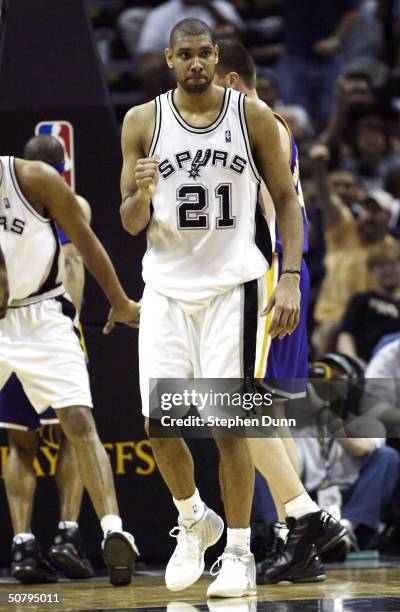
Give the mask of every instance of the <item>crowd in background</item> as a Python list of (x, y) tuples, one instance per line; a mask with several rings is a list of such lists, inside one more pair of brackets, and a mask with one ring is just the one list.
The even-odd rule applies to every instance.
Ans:
[[(201, 18), (213, 28), (218, 38), (236, 39), (246, 46), (257, 65), (257, 87), (259, 96), (288, 121), (299, 148), (301, 181), (309, 221), (310, 247), (306, 257), (311, 275), (311, 298), (308, 318), (310, 337), (310, 363), (328, 352), (347, 356), (347, 366), (328, 359), (319, 361), (331, 371), (335, 365), (337, 375), (352, 379), (351, 367), (358, 369), (357, 379), (365, 377), (375, 384), (373, 405), (360, 401), (350, 407), (354, 412), (367, 411), (385, 428), (374, 428), (368, 443), (329, 443), (323, 448), (320, 434), (314, 436), (315, 445), (299, 443), (299, 452), (308, 489), (319, 489), (327, 477), (327, 464), (337, 471), (328, 477), (340, 481), (344, 503), (342, 511), (352, 536), (359, 527), (373, 527), (376, 536), (391, 493), (392, 517), (394, 524), (399, 514), (394, 495), (399, 471), (398, 455), (384, 444), (388, 431), (400, 426), (400, 390), (396, 381), (400, 374), (400, 0), (150, 0), (87, 0), (99, 49), (119, 119), (134, 104), (146, 101), (173, 86), (172, 75), (167, 69), (163, 55), (172, 25), (186, 17)], [(374, 489), (378, 498), (373, 509), (365, 510)], [(363, 529), (358, 534), (358, 545), (373, 547), (378, 541), (363, 543)], [(380, 384), (376, 385), (379, 378), (391, 379)]]

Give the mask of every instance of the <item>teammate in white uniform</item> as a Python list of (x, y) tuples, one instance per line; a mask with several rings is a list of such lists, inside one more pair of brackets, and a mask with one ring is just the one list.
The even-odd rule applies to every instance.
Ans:
[(65, 291), (60, 279), (59, 262), (60, 248), (55, 223), (69, 236), (80, 252), (86, 265), (98, 281), (112, 305), (104, 332), (109, 333), (117, 320), (138, 327), (139, 305), (128, 299), (119, 282), (109, 257), (87, 223), (73, 193), (55, 170), (42, 162), (21, 160), (10, 157), (0, 157), (0, 246), (4, 254), (8, 277), (9, 293), (7, 313), (0, 323), (0, 390), (14, 371), (20, 381), (29, 400), (39, 414), (51, 406), (55, 409), (64, 432), (76, 449), (81, 475), (102, 525), (105, 537), (103, 549), (112, 584), (126, 584), (130, 582), (132, 566), (136, 555), (132, 536), (122, 531), (111, 470), (107, 455), (99, 439), (91, 411), (92, 403), (85, 358), (74, 328), (74, 308)]
[[(134, 236), (148, 225), (148, 250), (142, 263), (146, 285), (142, 305), (139, 345), (141, 389), (144, 415), (149, 416), (149, 378), (197, 377), (252, 378), (261, 349), (257, 344), (257, 325), (267, 304), (260, 280), (269, 266), (254, 242), (259, 169), (274, 198), (284, 249), (284, 268), (299, 269), (302, 251), (302, 220), (288, 164), (282, 151), (275, 119), (265, 104), (211, 84), (219, 54), (210, 29), (202, 21), (190, 19), (178, 23), (171, 32), (170, 48), (166, 52), (167, 65), (175, 71), (178, 88), (145, 105), (132, 109), (125, 118), (122, 139), (124, 161), (121, 182), (123, 202), (121, 207), (122, 225)], [(223, 520), (205, 506), (196, 487), (192, 456), (181, 438), (152, 438), (152, 447), (159, 468), (178, 509), (178, 544), (165, 572), (168, 589), (179, 591), (193, 584), (201, 575), (204, 568), (204, 550), (219, 539), (223, 530)], [(254, 470), (245, 439), (220, 438), (216, 440), (220, 455), (220, 481), (228, 527), (227, 544), (216, 580), (208, 588), (208, 596), (239, 597), (255, 593), (255, 568), (249, 545), (250, 533), (249, 523), (254, 481)], [(284, 335), (293, 331), (298, 321), (300, 296), (297, 274), (283, 274), (266, 311), (275, 307), (270, 330), (272, 335)], [(259, 163), (255, 167), (252, 150)]]
[[(78, 524), (83, 492), (83, 485), (74, 448), (59, 426), (57, 416), (52, 407), (40, 414), (31, 406), (16, 375), (12, 375), (0, 392), (0, 428), (7, 428), (9, 451), (4, 477), (4, 481), (14, 534), (11, 555), (10, 574), (22, 583), (53, 582), (57, 579), (57, 574), (42, 556), (39, 543), (32, 531), (31, 521), (37, 479), (33, 464), (40, 442), (39, 427), (49, 425), (48, 429), (42, 431), (44, 437), (59, 445), (55, 475), (60, 501), (60, 522), (48, 553), (51, 564), (70, 578), (89, 578), (94, 576), (94, 570), (85, 554)], [(64, 286), (76, 309), (78, 326), (84, 288), (85, 270), (80, 254), (67, 236), (57, 227), (61, 248), (62, 277)], [(65, 161), (64, 147), (59, 139), (50, 135), (36, 135), (26, 143), (23, 153), (24, 159), (44, 161), (53, 167), (63, 176)], [(91, 211), (89, 203), (81, 196), (76, 196), (86, 220), (90, 225)]]

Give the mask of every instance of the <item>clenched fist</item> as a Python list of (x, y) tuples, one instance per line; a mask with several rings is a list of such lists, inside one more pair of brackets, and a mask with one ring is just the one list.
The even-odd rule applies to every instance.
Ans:
[(139, 191), (144, 195), (152, 197), (155, 191), (159, 179), (158, 158), (154, 157), (150, 158), (138, 159), (134, 170), (135, 180)]

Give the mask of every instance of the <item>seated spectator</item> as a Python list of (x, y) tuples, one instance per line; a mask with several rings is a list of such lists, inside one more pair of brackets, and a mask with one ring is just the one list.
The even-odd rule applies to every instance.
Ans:
[(261, 100), (262, 100), (269, 106), (273, 109), (275, 109), (275, 106), (280, 103), (280, 99), (278, 83), (276, 79), (270, 74), (263, 72), (257, 75), (257, 92)]
[(400, 165), (389, 171), (386, 177), (385, 188), (386, 191), (391, 194), (394, 199), (393, 208), (393, 212), (391, 222), (391, 226), (396, 232), (400, 233)]
[[(304, 483), (308, 491), (317, 498), (320, 506), (340, 515), (342, 524), (346, 527), (348, 534), (341, 549), (337, 550), (337, 559), (343, 559), (348, 551), (354, 548), (366, 549), (376, 547), (378, 539), (378, 529), (384, 507), (389, 503), (399, 478), (400, 470), (400, 460), (397, 452), (385, 445), (384, 430), (377, 420), (371, 418), (355, 419), (356, 426), (352, 426), (353, 410), (357, 408), (350, 397), (355, 389), (349, 385), (337, 385), (338, 381), (355, 381), (360, 385), (361, 370), (358, 365), (345, 355), (332, 353), (324, 355), (311, 369), (309, 377), (313, 380), (320, 377), (326, 379), (326, 383), (316, 388), (321, 397), (321, 406), (312, 423), (300, 431), (296, 439), (296, 444), (303, 473)], [(343, 418), (336, 416), (339, 411)], [(325, 399), (329, 396), (329, 404)]]
[(244, 30), (244, 25), (233, 4), (227, 0), (169, 0), (152, 10), (147, 16), (136, 47), (136, 53), (138, 60), (138, 74), (146, 91), (146, 97), (151, 98), (169, 88), (168, 73), (163, 53), (165, 48), (169, 47), (169, 34), (176, 23), (187, 18), (193, 18), (202, 20), (213, 29), (217, 37), (223, 38), (228, 37), (232, 38)]
[(371, 358), (373, 349), (379, 340), (384, 336), (391, 333), (400, 332), (400, 249), (398, 245), (389, 245), (381, 243), (370, 249), (367, 258), (367, 267), (374, 289), (370, 291), (354, 295), (348, 306), (341, 325), (337, 343), (337, 350), (358, 360), (365, 366)]
[(329, 185), (327, 167), (329, 156), (327, 148), (321, 145), (315, 145), (310, 154), (314, 162), (315, 183), (317, 188), (317, 201), (322, 213), (325, 232), (326, 255), (324, 261), (326, 273), (314, 312), (314, 317), (317, 324), (313, 339), (317, 352), (322, 353), (332, 349), (336, 343), (336, 334), (348, 303), (354, 293), (367, 291), (371, 288), (366, 261), (371, 246), (383, 242), (396, 245), (394, 238), (389, 234), (388, 226), (391, 215), (391, 200), (385, 192), (379, 191), (370, 192), (364, 201), (360, 202), (359, 216), (355, 219), (338, 195), (333, 192)]
[(367, 190), (379, 188), (383, 188), (388, 173), (394, 166), (400, 166), (400, 155), (391, 153), (389, 145), (388, 136), (383, 120), (375, 116), (370, 116), (362, 119), (357, 123), (354, 149), (353, 155), (344, 160), (343, 167), (356, 175), (363, 186)]
[(362, 412), (380, 420), (385, 427), (388, 437), (396, 438), (400, 436), (400, 336), (384, 346), (375, 353), (366, 370), (365, 375), (365, 390), (361, 404), (361, 408)]
[(329, 182), (330, 188), (333, 194), (337, 194), (344, 204), (350, 210), (354, 217), (358, 216), (359, 208), (359, 201), (363, 194), (362, 188), (360, 187), (356, 178), (352, 172), (338, 168), (336, 168), (329, 173)]
[(330, 116), (325, 130), (321, 137), (321, 141), (329, 147), (331, 155), (335, 162), (344, 156), (349, 155), (349, 148), (352, 143), (352, 136), (354, 123), (364, 116), (377, 111), (378, 100), (370, 79), (368, 75), (363, 72), (357, 71), (352, 71), (337, 79), (335, 89), (335, 98), (333, 107), (333, 111)]
[(298, 105), (276, 105), (274, 109), (277, 113), (283, 117), (288, 124), (291, 130), (298, 147), (301, 148), (309, 141), (313, 134), (313, 127), (309, 115), (305, 109)]

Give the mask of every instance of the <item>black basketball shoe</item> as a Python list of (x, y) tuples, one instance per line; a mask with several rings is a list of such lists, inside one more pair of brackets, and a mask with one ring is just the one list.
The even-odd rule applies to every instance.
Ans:
[(258, 579), (258, 584), (268, 584), (286, 581), (293, 582), (293, 579), (301, 579), (301, 575), (305, 573), (308, 582), (313, 572), (322, 580), (321, 561), (311, 562), (317, 554), (328, 550), (337, 544), (346, 533), (346, 529), (327, 512), (321, 510), (314, 513), (310, 513), (299, 519), (288, 517), (287, 522), (289, 533), (284, 547), (281, 553), (275, 557), (272, 564), (261, 567)]
[(139, 553), (132, 535), (127, 532), (121, 532), (109, 531), (102, 543), (103, 555), (108, 571), (111, 584), (115, 586), (124, 586), (130, 584), (136, 559)]
[(49, 559), (54, 566), (67, 577), (73, 579), (80, 579), (91, 578), (95, 575), (93, 567), (86, 555), (84, 551), (80, 532), (78, 527), (68, 527), (70, 528), (58, 529), (52, 545), (50, 546), (48, 554)]
[(24, 584), (45, 583), (52, 583), (57, 582), (58, 578), (57, 572), (43, 556), (38, 543), (34, 537), (26, 542), (18, 539), (12, 543), (12, 559), (10, 571), (11, 575), (20, 582)]
[[(271, 525), (271, 541), (269, 549), (269, 553), (263, 561), (257, 564), (257, 582), (261, 584), (275, 584), (281, 582), (281, 577), (272, 575), (268, 583), (269, 575), (267, 571), (278, 559), (283, 554), (285, 547), (285, 541), (279, 536), (283, 523), (275, 523)], [(285, 578), (285, 582), (298, 583), (320, 582), (326, 579), (323, 565), (319, 556), (313, 556), (308, 564), (305, 568), (300, 568), (287, 575)]]

